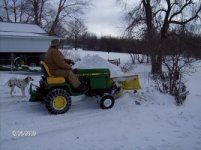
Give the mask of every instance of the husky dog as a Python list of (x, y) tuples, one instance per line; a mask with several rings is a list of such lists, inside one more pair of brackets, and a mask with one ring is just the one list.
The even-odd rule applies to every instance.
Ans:
[(12, 97), (12, 93), (14, 90), (15, 86), (16, 86), (21, 89), (22, 95), (24, 98), (25, 94), (25, 89), (31, 80), (32, 82), (33, 80), (33, 78), (29, 76), (23, 79), (12, 78), (7, 81), (6, 83), (11, 89), (10, 94)]

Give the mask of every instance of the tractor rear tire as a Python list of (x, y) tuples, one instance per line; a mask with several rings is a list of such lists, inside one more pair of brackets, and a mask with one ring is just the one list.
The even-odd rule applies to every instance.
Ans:
[(45, 98), (45, 101), (46, 107), (51, 114), (63, 114), (69, 110), (71, 106), (71, 98), (67, 91), (63, 89), (57, 88), (55, 89), (54, 89), (48, 92), (48, 93)]
[(113, 96), (108, 94), (109, 95), (104, 95), (100, 100), (99, 102), (100, 106), (100, 108), (105, 109), (109, 109), (113, 107), (115, 102), (115, 100)]

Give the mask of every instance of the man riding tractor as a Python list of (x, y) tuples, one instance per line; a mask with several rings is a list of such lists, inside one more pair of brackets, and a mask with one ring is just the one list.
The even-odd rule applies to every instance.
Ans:
[(78, 78), (77, 77), (73, 72), (71, 65), (75, 64), (74, 63), (73, 61), (69, 59), (65, 59), (63, 55), (59, 50), (60, 43), (58, 39), (55, 39), (51, 41), (51, 44), (45, 56), (45, 58), (44, 60), (47, 65), (49, 68), (50, 73), (55, 76), (62, 76), (66, 78), (75, 89), (75, 91), (80, 92), (84, 92), (88, 89), (86, 85), (82, 85)]
[[(59, 46), (59, 40), (52, 40), (50, 47), (47, 52), (45, 56), (45, 60), (40, 62), (43, 73), (39, 82), (39, 86), (32, 84), (30, 86), (30, 101), (40, 101), (45, 103), (46, 107), (50, 113), (55, 114), (62, 114), (66, 112), (70, 109), (71, 105), (71, 96), (78, 96), (84, 94), (87, 96), (94, 96), (98, 98), (97, 101), (100, 106), (100, 108), (105, 109), (109, 109), (114, 106), (115, 100), (122, 91), (123, 90), (135, 90), (140, 89), (140, 87), (138, 75), (125, 76), (115, 77), (111, 77), (110, 70), (107, 68), (82, 69), (76, 69), (76, 72), (74, 73), (70, 65), (74, 63), (72, 60), (65, 59), (61, 52), (58, 50)], [(35, 89), (32, 89), (34, 85)]]

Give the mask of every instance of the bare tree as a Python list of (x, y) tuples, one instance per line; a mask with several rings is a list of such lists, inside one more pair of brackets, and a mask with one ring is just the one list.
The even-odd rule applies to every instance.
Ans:
[[(151, 49), (150, 54), (151, 54), (152, 68), (152, 73), (156, 73), (161, 75), (154, 76), (156, 87), (161, 91), (168, 94), (175, 96), (176, 103), (181, 105), (186, 98), (188, 92), (185, 84), (180, 77), (184, 75), (184, 70), (188, 72), (191, 70), (187, 67), (192, 66), (194, 59), (187, 58), (189, 59), (184, 58), (185, 42), (181, 39), (186, 35), (181, 33), (188, 33), (187, 28), (190, 24), (195, 23), (200, 21), (201, 9), (201, 0), (145, 0), (140, 0), (140, 3), (133, 9), (128, 13), (128, 17), (129, 21), (128, 29), (132, 30), (140, 25), (145, 24), (144, 33), (145, 33), (141, 39), (145, 40), (146, 48)], [(164, 67), (165, 71), (166, 72), (162, 72), (162, 63)], [(195, 46), (195, 42), (193, 42), (194, 48)], [(201, 47), (199, 45), (195, 47)]]
[(3, 0), (1, 1), (0, 2), (1, 16), (2, 20), (5, 21), (10, 22), (11, 21), (10, 18), (10, 14), (9, 9), (10, 11), (9, 4), (9, 0)]
[[(83, 8), (87, 6), (89, 4), (88, 0), (60, 0), (56, 1), (44, 0), (3, 0), (1, 1), (0, 2), (0, 20), (8, 22), (20, 22), (33, 23), (38, 25), (45, 29), (50, 35), (60, 35), (64, 36), (65, 31), (64, 31), (69, 22), (76, 17), (83, 13)], [(56, 33), (59, 32), (61, 33)]]
[(54, 35), (56, 34), (55, 31), (56, 28), (58, 23), (65, 22), (67, 18), (70, 20), (69, 18), (75, 18), (73, 17), (81, 13), (82, 13), (83, 7), (87, 6), (88, 2), (87, 1), (79, 0), (59, 0), (58, 8), (56, 9), (54, 18), (53, 19), (51, 22), (51, 26), (48, 32), (50, 35)]
[(188, 75), (194, 71), (195, 71), (195, 67), (194, 69), (193, 64), (196, 60), (194, 58), (190, 58), (188, 59), (184, 57), (181, 50), (177, 49), (177, 53), (169, 55), (168, 56), (163, 58), (163, 64), (164, 68), (166, 71), (158, 82), (161, 82), (161, 92), (165, 93), (169, 93), (170, 95), (174, 96), (177, 104), (182, 104), (186, 98), (186, 97), (188, 93), (187, 88), (185, 84), (186, 81), (185, 80), (184, 75)]
[(25, 22), (27, 23), (31, 21), (31, 17), (30, 14), (32, 13), (27, 13), (30, 11), (30, 7), (27, 3), (27, 0), (2, 0), (4, 1), (0, 1), (0, 8), (1, 14), (0, 12), (0, 17), (2, 21), (11, 22)]
[[(152, 69), (152, 73), (161, 73), (162, 71), (162, 59), (163, 55), (162, 50), (162, 45), (165, 40), (172, 35), (170, 31), (173, 30), (176, 26), (180, 25), (184, 26), (195, 21), (196, 21), (196, 19), (200, 17), (201, 6), (201, 2), (200, 1), (190, 0), (179, 0), (181, 1), (175, 0), (140, 0), (139, 4), (135, 4), (133, 8), (129, 11), (127, 16), (128, 20), (128, 28), (127, 28), (130, 33), (132, 33), (131, 31), (137, 27), (138, 28), (141, 26), (146, 25), (144, 38), (147, 40), (147, 49), (151, 49), (150, 54), (151, 52)], [(155, 38), (155, 35), (160, 35), (159, 39)], [(157, 44), (156, 48), (154, 42), (155, 40)]]
[(67, 33), (67, 38), (72, 41), (73, 45), (73, 46), (75, 49), (75, 51), (78, 47), (78, 44), (81, 37), (85, 35), (87, 33), (87, 29), (85, 25), (84, 24), (81, 19), (79, 19), (75, 18), (75, 20), (70, 22), (68, 26)]
[[(158, 68), (159, 66), (161, 69), (162, 64), (163, 54), (161, 47), (163, 45), (164, 41), (170, 37), (176, 33), (174, 32), (173, 31), (174, 34), (172, 34), (171, 30), (175, 30), (176, 26), (179, 25), (184, 26), (191, 22), (195, 21), (199, 17), (198, 13), (199, 14), (201, 10), (201, 5), (200, 1), (197, 3), (192, 0), (186, 0), (178, 1), (174, 0), (174, 1), (169, 0), (165, 0), (166, 7), (162, 7), (156, 12), (160, 14), (157, 14), (156, 17), (156, 22), (160, 16), (164, 16), (161, 22), (162, 23), (161, 27), (159, 24), (160, 38), (160, 45), (157, 51), (158, 57), (158, 61), (157, 59), (158, 64)], [(193, 10), (194, 11), (190, 12), (192, 8)]]
[(34, 23), (35, 24), (40, 25), (38, 26), (42, 26), (42, 20), (45, 16), (45, 12), (46, 4), (49, 0), (31, 0), (30, 2), (32, 7), (30, 8), (32, 8), (32, 12), (31, 13), (33, 17)]
[[(152, 73), (159, 73), (161, 72), (161, 68), (160, 67), (158, 68), (158, 58), (157, 56), (158, 42), (156, 31), (156, 26), (154, 21), (154, 17), (155, 17), (157, 13), (155, 13), (158, 8), (157, 2), (159, 2), (156, 0), (141, 0), (137, 2), (133, 2), (133, 7), (127, 12), (126, 19), (128, 21), (128, 25), (126, 29), (129, 34), (133, 33), (135, 34), (137, 33), (132, 31), (135, 30), (137, 30), (141, 32), (139, 36), (136, 38), (140, 38), (144, 39), (144, 43), (145, 42), (143, 47), (145, 52), (149, 55), (151, 56), (152, 69)], [(127, 2), (123, 0), (122, 0), (118, 0), (120, 1)]]

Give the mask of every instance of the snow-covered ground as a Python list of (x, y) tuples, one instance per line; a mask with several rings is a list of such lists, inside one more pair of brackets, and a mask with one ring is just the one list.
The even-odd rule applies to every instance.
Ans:
[[(137, 93), (127, 92), (117, 99), (113, 109), (105, 110), (100, 109), (95, 98), (85, 97), (87, 96), (72, 97), (72, 105), (70, 109), (66, 114), (58, 115), (49, 115), (44, 105), (39, 102), (28, 102), (29, 96), (26, 90), (27, 97), (21, 97), (21, 93), (19, 89), (15, 89), (14, 97), (9, 95), (9, 88), (3, 84), (10, 78), (13, 77), (23, 78), (27, 75), (12, 74), (8, 72), (0, 72), (0, 149), (3, 150), (201, 150), (201, 83), (200, 79), (201, 73), (201, 69), (195, 73), (188, 77), (188, 85), (190, 92), (186, 101), (183, 106), (176, 106), (173, 97), (161, 94), (151, 87), (149, 76), (150, 66), (145, 64), (138, 64), (133, 68), (132, 72), (139, 74), (142, 87)], [(34, 79), (33, 83), (37, 84), (40, 79), (40, 75), (31, 75)], [(28, 135), (18, 136), (20, 133), (31, 133)], [(138, 106), (134, 101), (138, 101), (142, 104)]]

